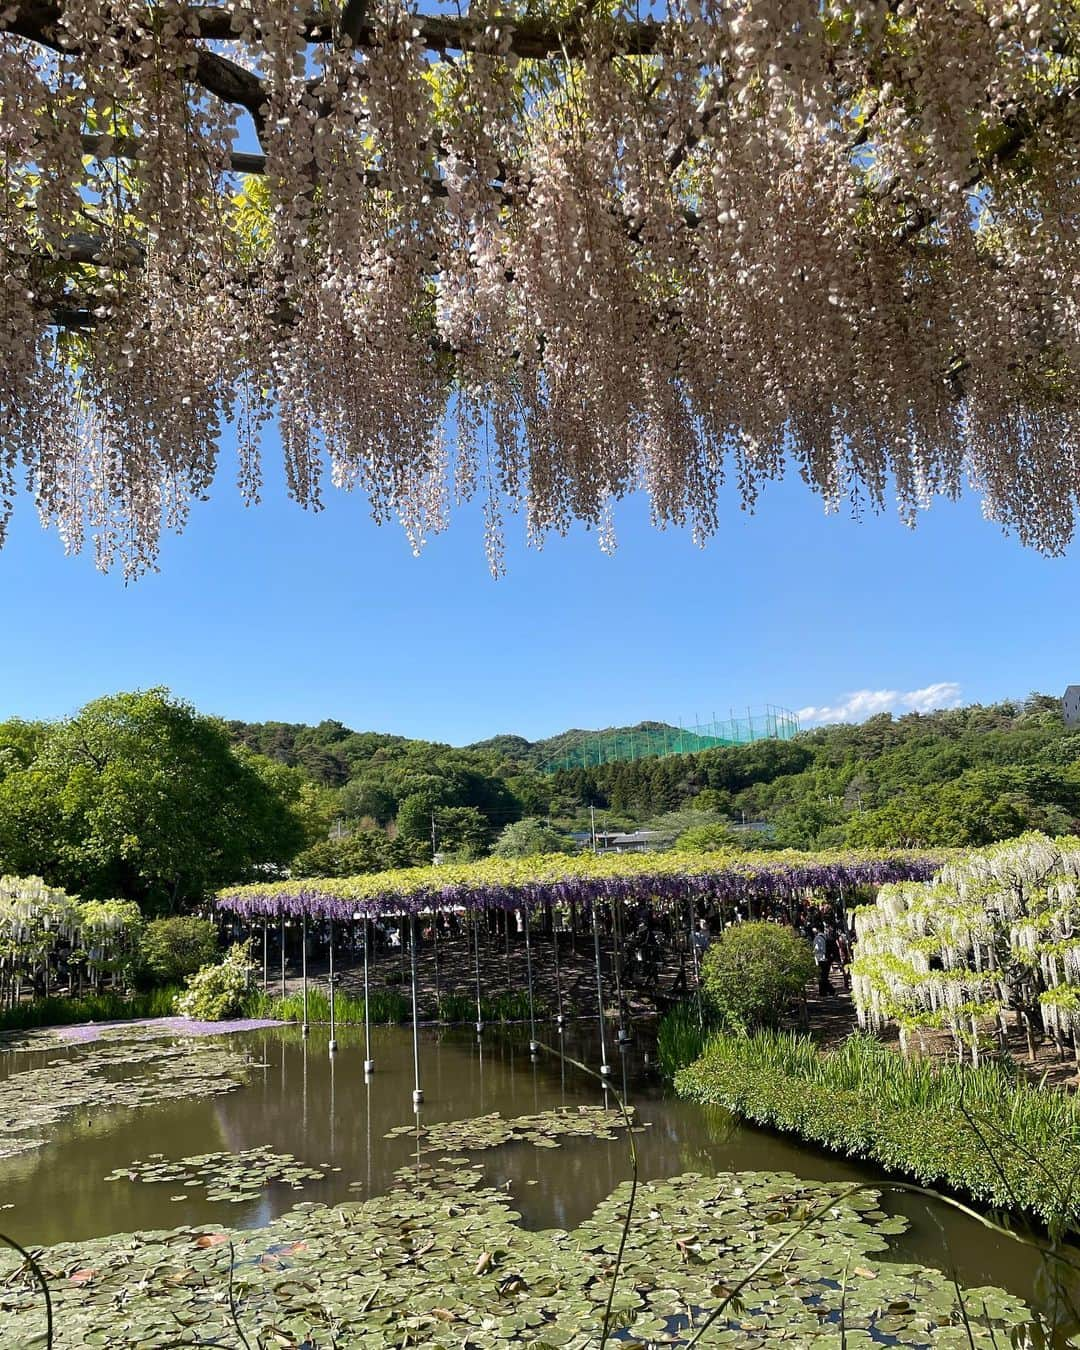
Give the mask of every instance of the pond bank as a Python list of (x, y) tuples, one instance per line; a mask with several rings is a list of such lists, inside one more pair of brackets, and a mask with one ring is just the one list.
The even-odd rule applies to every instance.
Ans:
[(758, 1032), (746, 1037), (714, 1031), (699, 1058), (673, 1075), (676, 1091), (686, 1098), (728, 1109), (741, 1118), (818, 1145), (848, 1158), (870, 1160), (896, 1175), (972, 1197), (979, 1204), (1033, 1218), (1053, 1231), (1080, 1230), (1080, 1204), (1075, 1193), (1075, 1179), (1080, 1173), (1080, 1110), (1073, 1096), (1031, 1085), (1026, 1079), (994, 1064), (977, 1068), (904, 1060), (891, 1048), (868, 1036), (855, 1035), (835, 1050), (821, 1052), (810, 1038), (789, 1033)]

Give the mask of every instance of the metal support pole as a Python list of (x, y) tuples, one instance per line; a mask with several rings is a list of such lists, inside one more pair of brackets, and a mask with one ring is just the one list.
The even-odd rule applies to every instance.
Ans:
[(688, 896), (689, 926), (689, 935), (691, 954), (695, 983), (695, 995), (697, 1007), (699, 1027), (704, 1030), (704, 1020), (701, 996), (700, 975), (694, 920), (694, 908), (692, 896)]
[(435, 991), (437, 1015), (441, 1015), (440, 1007), (441, 1003), (441, 986), (439, 956), (439, 912), (433, 909), (432, 914), (432, 923), (433, 945)]
[(475, 956), (476, 1004), (476, 1020), (475, 1027), (478, 1035), (482, 1034), (484, 1027), (482, 1013), (479, 934), (479, 911), (473, 911), (473, 925)]
[(264, 918), (263, 925), (263, 977), (262, 982), (264, 993), (268, 984), (268, 923)]
[(415, 914), (410, 916), (410, 944), (411, 966), (414, 1075), (414, 1087), (412, 1098), (415, 1107), (419, 1107), (423, 1100), (423, 1092), (420, 1085), (419, 1050), (418, 1033), (416, 925)]
[(603, 991), (602, 984), (600, 942), (598, 919), (598, 901), (593, 901), (592, 906), (592, 917), (594, 941), (595, 963), (598, 998), (598, 1014), (601, 1052), (601, 1074), (606, 1076), (611, 1073), (611, 1068), (607, 1061), (604, 1022)]
[(557, 1013), (556, 1024), (561, 1029), (564, 1024), (564, 1020), (560, 965), (558, 920), (553, 916), (553, 928), (554, 958), (557, 999)]
[(328, 1049), (331, 1056), (337, 1051), (335, 1002), (336, 998), (334, 979), (334, 928), (333, 917), (329, 921), (329, 971), (330, 1037)]
[(286, 981), (285, 920), (283, 914), (280, 919), (280, 974), (281, 996), (283, 1001), (286, 996)]
[(624, 1022), (625, 1001), (622, 980), (622, 966), (625, 950), (623, 939), (622, 908), (621, 898), (612, 902), (612, 931), (618, 1017), (617, 1041), (621, 1046), (632, 1038)]
[(302, 988), (303, 1010), (302, 1035), (306, 1037), (311, 1033), (308, 1019), (308, 991), (307, 968), (307, 915), (305, 911), (302, 917)]
[(531, 953), (531, 933), (530, 914), (527, 904), (523, 908), (526, 956), (530, 1035), (529, 1049), (531, 1055), (535, 1057), (540, 1049), (536, 1038)]
[(364, 922), (364, 1010), (365, 1050), (364, 1071), (365, 1075), (369, 1075), (374, 1071), (375, 1063), (371, 1055), (370, 1034), (369, 972), (370, 920), (365, 915)]

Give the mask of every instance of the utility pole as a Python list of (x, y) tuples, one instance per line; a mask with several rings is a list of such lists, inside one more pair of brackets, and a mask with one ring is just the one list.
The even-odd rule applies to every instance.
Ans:
[(592, 850), (595, 855), (598, 852), (597, 845), (595, 819), (595, 806), (590, 804), (590, 815), (592, 842)]
[(432, 857), (432, 864), (437, 866), (436, 822), (434, 809), (431, 810), (431, 835)]

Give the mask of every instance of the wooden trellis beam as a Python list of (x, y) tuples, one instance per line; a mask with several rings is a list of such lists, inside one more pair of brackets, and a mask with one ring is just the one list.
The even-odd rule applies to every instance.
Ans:
[[(581, 23), (571, 18), (561, 25), (546, 20), (507, 15), (481, 20), (465, 17), (416, 15), (415, 30), (427, 49), (438, 51), (490, 50), (496, 44), (494, 33), (507, 33), (509, 50), (522, 59), (558, 59), (582, 55), (587, 46)], [(50, 0), (20, 0), (0, 26), (15, 34), (58, 47), (62, 6)], [(378, 28), (359, 7), (347, 6), (340, 18), (313, 8), (304, 26), (308, 42), (330, 42), (342, 29), (347, 15), (349, 37), (355, 47), (369, 47), (378, 40)], [(625, 55), (648, 55), (658, 50), (664, 25), (652, 20), (612, 22), (609, 33), (611, 49)], [(238, 36), (232, 13), (219, 5), (189, 6), (185, 12), (191, 37), (209, 40), (235, 40)], [(590, 33), (595, 33), (595, 21), (590, 19)]]

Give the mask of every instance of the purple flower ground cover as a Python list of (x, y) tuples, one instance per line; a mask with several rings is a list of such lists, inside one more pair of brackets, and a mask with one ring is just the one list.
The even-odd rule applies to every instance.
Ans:
[(195, 1037), (269, 1028), (282, 1024), (272, 1019), (239, 1019), (210, 1022), (194, 1020), (178, 1016), (162, 1018), (135, 1019), (44, 1028), (39, 1028), (43, 1032), (50, 1032), (59, 1038), (77, 1044), (93, 1043), (107, 1031), (139, 1027), (149, 1027), (158, 1030), (161, 1034), (194, 1036)]

